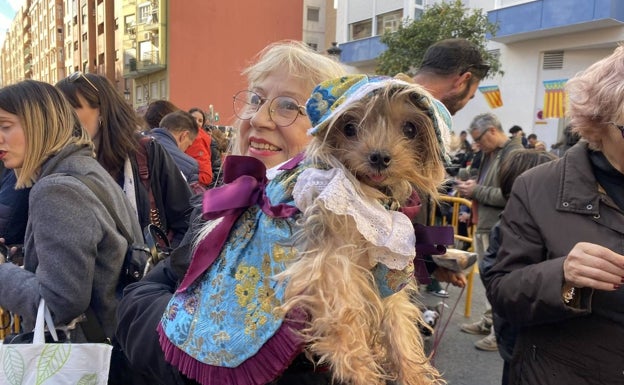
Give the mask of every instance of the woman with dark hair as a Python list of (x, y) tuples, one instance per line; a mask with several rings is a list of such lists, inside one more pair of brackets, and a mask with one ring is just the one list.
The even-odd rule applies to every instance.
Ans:
[(151, 137), (142, 136), (138, 131), (141, 126), (139, 118), (108, 79), (100, 75), (77, 72), (57, 83), (56, 87), (62, 91), (76, 111), (81, 124), (87, 131), (94, 143), (97, 160), (123, 189), (138, 216), (141, 229), (151, 223), (157, 224), (164, 231), (170, 234), (174, 247), (182, 239), (187, 230), (191, 208), (190, 201), (191, 191), (175, 163), (163, 148)]
[(206, 115), (204, 111), (196, 107), (189, 109), (189, 112), (196, 120), (198, 128), (198, 134), (191, 146), (184, 152), (188, 155), (194, 158), (199, 163), (199, 181), (205, 188), (211, 185), (213, 178), (213, 165), (212, 161), (213, 157), (212, 152), (213, 151), (211, 135), (207, 132), (205, 127), (206, 119)]
[(194, 107), (189, 110), (189, 113), (195, 118), (198, 128), (199, 133), (198, 136), (203, 135), (210, 138), (210, 164), (212, 173), (211, 182), (208, 187), (214, 187), (220, 183), (216, 180), (220, 172), (222, 162), (221, 161), (222, 153), (219, 148), (219, 144), (215, 137), (214, 132), (219, 130), (206, 124), (206, 115), (200, 108)]
[(157, 100), (150, 103), (149, 104), (145, 113), (143, 117), (147, 125), (147, 130), (161, 127), (160, 124), (161, 120), (168, 114), (180, 110), (180, 109), (171, 102), (167, 100)]

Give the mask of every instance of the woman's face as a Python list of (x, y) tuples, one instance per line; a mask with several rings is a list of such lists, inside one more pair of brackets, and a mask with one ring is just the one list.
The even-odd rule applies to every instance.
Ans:
[(78, 92), (77, 92), (76, 96), (81, 106), (75, 109), (81, 124), (88, 133), (91, 139), (95, 140), (99, 132), (100, 128), (100, 108), (92, 108), (84, 97)]
[(26, 151), (26, 141), (24, 132), (19, 119), (16, 115), (9, 113), (4, 110), (0, 109), (0, 161), (4, 161), (4, 166), (9, 169), (21, 168), (24, 162)]
[(280, 96), (289, 96), (295, 99), (301, 106), (305, 104), (312, 90), (304, 80), (292, 76), (282, 70), (271, 74), (253, 86), (251, 90), (267, 100), (249, 120), (242, 122), (240, 129), (241, 153), (261, 160), (268, 169), (288, 160), (304, 150), (310, 140), (307, 131), (311, 126), (308, 116), (299, 115), (291, 125), (284, 127), (277, 126), (272, 120), (269, 114), (269, 105), (273, 98)]
[(192, 114), (197, 124), (198, 128), (202, 129), (202, 128), (204, 124), (204, 118), (202, 113), (198, 111), (194, 111)]

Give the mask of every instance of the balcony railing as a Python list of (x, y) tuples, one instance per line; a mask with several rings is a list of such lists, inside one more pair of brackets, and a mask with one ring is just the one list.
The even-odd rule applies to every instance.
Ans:
[(537, 0), (521, 3), (487, 12), (489, 21), (499, 25), (499, 29), (495, 36), (492, 40), (504, 43), (508, 43), (569, 33), (579, 32), (616, 26), (624, 26), (624, 0)]

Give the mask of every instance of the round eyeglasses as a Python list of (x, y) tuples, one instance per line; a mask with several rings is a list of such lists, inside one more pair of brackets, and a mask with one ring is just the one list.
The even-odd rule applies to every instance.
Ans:
[[(270, 100), (269, 105), (269, 115), (271, 119), (277, 126), (284, 127), (291, 126), (299, 115), (306, 116), (305, 107), (299, 104), (297, 100), (288, 96), (278, 96)], [(233, 99), (233, 106), (235, 115), (242, 120), (250, 120), (254, 115), (269, 99), (263, 97), (252, 91), (245, 90), (237, 92)]]

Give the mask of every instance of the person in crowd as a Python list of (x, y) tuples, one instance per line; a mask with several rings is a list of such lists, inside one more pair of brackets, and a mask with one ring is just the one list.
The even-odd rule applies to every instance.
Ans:
[[(474, 141), (478, 143), (483, 153), (483, 159), (476, 179), (458, 180), (456, 187), (461, 196), (472, 199), (471, 214), (472, 223), (476, 224), (473, 245), (480, 262), (489, 246), (489, 235), (492, 227), (496, 222), (505, 205), (506, 201), (501, 192), (498, 177), (501, 164), (512, 150), (522, 148), (519, 137), (512, 139), (507, 137), (498, 118), (493, 113), (485, 113), (476, 116), (470, 124), (470, 133)], [(475, 345), (478, 349), (488, 351), (496, 351), (497, 347), (494, 329), (492, 325), (491, 306), (486, 302), (486, 309), (480, 320), (474, 323), (461, 325), (461, 330), (466, 333), (487, 335), (483, 339), (476, 341)]]
[(199, 167), (199, 182), (206, 188), (211, 185), (213, 177), (212, 152), (212, 140), (211, 135), (205, 130), (206, 116), (204, 111), (198, 108), (192, 108), (189, 111), (196, 121), (198, 129), (198, 134), (194, 141), (185, 152), (187, 154), (197, 160)]
[(420, 67), (414, 76), (413, 81), (423, 86), (437, 99), (445, 105), (451, 115), (453, 115), (464, 107), (473, 98), (482, 79), (486, 77), (490, 67), (483, 59), (478, 47), (468, 40), (461, 38), (453, 38), (439, 41), (435, 43), (426, 50)]
[(481, 165), (481, 162), (483, 158), (483, 151), (481, 151), (481, 148), (479, 144), (480, 143), (472, 142), (471, 146), (473, 151), (473, 155), (469, 165), (468, 166), (470, 173), (476, 175)]
[(191, 145), (197, 135), (198, 129), (194, 118), (187, 112), (180, 110), (165, 115), (158, 127), (149, 131), (149, 135), (155, 138), (171, 156), (189, 184), (198, 182), (199, 172), (197, 161), (183, 152)]
[(528, 148), (529, 144), (527, 139), (524, 134), (522, 127), (518, 126), (519, 125), (514, 125), (509, 129), (509, 133), (511, 138), (520, 138), (522, 145), (524, 148)]
[[(535, 145), (531, 148), (533, 149), (537, 151), (546, 151), (546, 144), (542, 141), (537, 141), (533, 144)], [(530, 148), (532, 147), (528, 147)]]
[[(96, 316), (87, 322), (103, 331), (105, 337), (112, 338), (117, 324), (116, 312), (118, 303), (116, 292), (128, 243), (126, 239), (117, 229), (116, 224), (106, 207), (88, 186), (72, 175), (81, 175), (92, 181), (106, 194), (112, 207), (123, 224), (137, 241), (143, 237), (133, 209), (111, 176), (94, 157), (94, 147), (88, 135), (81, 126), (75, 112), (59, 90), (49, 84), (31, 80), (26, 80), (0, 89), (0, 158), (5, 168), (18, 171), (14, 187), (19, 190), (30, 188), (30, 207), (24, 242), (24, 267), (19, 267), (11, 263), (0, 263), (0, 307), (22, 316), (24, 330), (33, 330), (39, 302), (43, 298), (52, 315), (56, 325), (67, 325), (90, 309)], [(87, 342), (81, 321), (71, 333), (71, 340), (75, 342)]]
[(525, 148), (535, 148), (537, 141), (538, 143), (537, 135), (533, 133), (531, 134), (529, 134), (527, 138), (527, 147)]
[[(459, 38), (443, 39), (433, 44), (426, 50), (420, 67), (412, 79), (405, 74), (397, 74), (397, 78), (408, 81), (412, 81), (422, 86), (430, 92), (433, 97), (443, 104), (449, 115), (445, 118), (448, 122), (448, 126), (451, 127), (451, 116), (463, 108), (474, 96), (479, 84), (488, 74), (490, 67), (484, 60), (478, 47), (467, 39)], [(444, 297), (449, 295), (436, 281), (449, 282), (456, 286), (464, 287), (467, 281), (463, 273), (452, 272), (447, 269), (435, 265), (429, 256), (424, 256), (427, 270), (432, 276), (429, 291)], [(426, 197), (421, 197), (424, 206), (415, 220), (419, 224), (427, 224), (430, 201)], [(426, 282), (428, 278), (420, 276), (420, 280)]]
[(0, 237), (4, 239), (7, 244), (13, 247), (18, 247), (23, 244), (28, 217), (28, 199), (30, 188), (15, 189), (17, 177), (13, 169), (6, 168), (0, 162)]
[[(255, 108), (256, 112), (242, 114), (235, 125), (237, 132), (233, 153), (247, 155), (260, 160), (267, 167), (267, 178), (274, 178), (280, 165), (302, 152), (310, 140), (307, 131), (311, 126), (309, 118), (300, 112), (286, 119), (273, 110), (274, 102), (289, 101), (301, 105), (305, 104), (315, 85), (324, 80), (345, 75), (345, 70), (339, 63), (315, 52), (302, 43), (287, 41), (271, 44), (261, 51), (255, 62), (242, 73), (248, 78), (249, 88), (238, 93), (235, 102), (235, 113), (241, 115), (240, 102), (253, 103), (246, 108)], [(174, 251), (170, 258), (161, 263), (139, 283), (128, 286), (118, 313), (119, 326), (116, 334), (134, 368), (143, 374), (148, 384), (191, 384), (195, 383), (165, 361), (156, 330), (165, 309), (180, 280), (184, 277), (193, 251), (193, 243), (202, 238), (197, 232), (202, 226), (202, 221), (198, 218), (192, 221), (192, 226), (181, 246)], [(331, 376), (327, 373), (315, 371), (315, 366), (301, 354), (272, 384), (289, 384), (300, 383), (329, 384)]]
[(143, 117), (146, 125), (147, 130), (151, 130), (155, 128), (161, 127), (160, 124), (161, 120), (168, 114), (180, 110), (180, 109), (171, 102), (167, 100), (157, 100), (150, 102), (147, 108)]
[[(514, 181), (525, 171), (544, 163), (557, 159), (555, 155), (544, 152), (533, 151), (529, 149), (520, 149), (512, 151), (501, 165), (499, 176), (499, 181), (502, 195), (505, 199), (509, 199)], [(509, 365), (512, 356), (515, 343), (516, 331), (509, 323), (497, 313), (496, 308), (493, 308), (492, 316), (499, 353), (504, 361), (501, 385), (508, 385), (509, 381)], [(490, 235), (489, 245), (484, 256), (479, 265), (480, 276), (485, 287), (489, 285), (487, 277), (490, 270), (495, 261), (501, 243), (500, 230), (500, 219), (492, 228)]]
[(563, 156), (567, 150), (574, 146), (580, 139), (580, 137), (577, 132), (573, 131), (571, 126), (567, 125), (563, 130), (563, 134), (561, 140), (551, 146), (551, 153), (559, 157)]
[(460, 151), (463, 155), (459, 165), (463, 168), (467, 168), (471, 161), (473, 156), (473, 152), (471, 143), (467, 140), (467, 131), (461, 130), (459, 138), (460, 136), (461, 147)]
[(484, 278), (489, 282), (486, 293), (495, 310), (518, 331), (509, 374), (509, 384), (574, 384), (581, 385), (598, 384), (613, 385), (622, 383), (622, 373), (624, 329), (624, 249), (621, 242), (624, 237), (624, 118), (624, 46), (618, 46), (614, 52), (568, 80), (565, 87), (569, 102), (567, 113), (573, 131), (583, 138), (561, 158), (528, 171), (516, 179), (501, 221), (500, 230), (502, 241), (495, 263)]
[(150, 223), (156, 224), (166, 233), (170, 234), (172, 247), (179, 243), (188, 229), (190, 213), (192, 209), (190, 203), (191, 191), (175, 163), (161, 145), (151, 138), (142, 136), (137, 130), (141, 126), (137, 116), (130, 106), (107, 78), (96, 74), (77, 72), (55, 84), (65, 95), (76, 111), (81, 123), (95, 143), (96, 155), (97, 159), (123, 190), (129, 199), (143, 229)]

